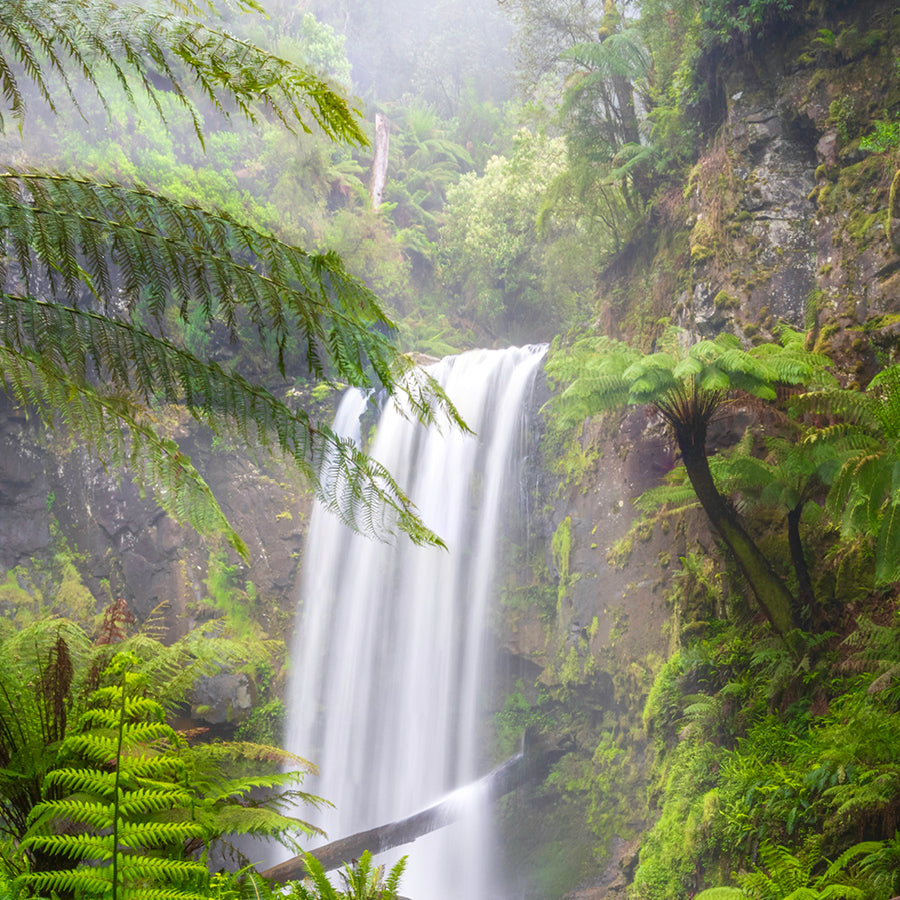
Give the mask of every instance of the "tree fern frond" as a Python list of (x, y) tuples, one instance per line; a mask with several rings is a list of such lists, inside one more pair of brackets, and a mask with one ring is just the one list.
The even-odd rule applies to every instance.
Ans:
[[(23, 842), (23, 849), (28, 850), (39, 849), (45, 852), (65, 857), (72, 860), (88, 859), (105, 862), (112, 858), (112, 851), (107, 840), (93, 834), (56, 834), (30, 837)], [(104, 825), (98, 827), (107, 827), (111, 824), (111, 820)]]
[[(309, 130), (313, 122), (333, 139), (365, 146), (367, 142), (354, 111), (326, 83), (289, 62), (222, 31), (158, 8), (129, 4), (126, 8), (99, 0), (17, 0), (0, 9), (0, 35), (24, 70), (22, 77), (34, 83), (43, 99), (52, 104), (46, 68), (64, 77), (74, 70), (105, 104), (97, 72), (98, 65), (109, 69), (129, 99), (137, 86), (159, 110), (156, 93), (160, 79), (191, 116), (199, 136), (203, 134), (199, 115), (190, 101), (184, 79), (179, 73), (183, 68), (193, 87), (201, 92), (217, 110), (226, 113), (226, 102), (251, 121), (256, 120), (259, 105), (279, 119), (288, 130)], [(17, 74), (9, 73), (0, 83), (13, 116), (22, 119), (25, 98)], [(188, 8), (181, 2), (169, 5), (183, 14)], [(33, 49), (37, 44), (43, 61)]]
[(276, 811), (263, 807), (247, 807), (236, 805), (230, 805), (215, 810), (215, 822), (217, 830), (230, 836), (252, 836), (272, 839), (291, 849), (299, 849), (300, 845), (297, 835), (307, 838), (325, 835), (321, 829), (296, 817), (286, 816)]
[[(77, 794), (84, 793), (105, 796), (114, 792), (115, 788), (115, 779), (110, 772), (92, 770), (68, 768), (64, 769), (56, 769), (46, 775), (48, 785), (55, 785), (71, 794)], [(74, 800), (61, 802), (71, 802), (74, 808), (68, 812), (72, 817), (77, 817), (76, 807), (83, 801)], [(90, 815), (93, 808), (90, 802), (83, 802), (84, 815)], [(107, 755), (103, 761), (108, 762), (110, 757)]]
[[(176, 843), (183, 843), (192, 838), (205, 838), (206, 832), (197, 822), (149, 821), (131, 822), (127, 821), (128, 811), (119, 806), (119, 813), (125, 821), (120, 824), (117, 836), (121, 847), (136, 850), (148, 850)], [(179, 798), (173, 798), (173, 803), (179, 802)]]
[(173, 789), (170, 784), (165, 790), (152, 790), (146, 787), (137, 787), (129, 791), (127, 795), (120, 803), (120, 808), (124, 817), (138, 813), (147, 814), (169, 809), (176, 805), (189, 805), (191, 801), (191, 794), (186, 790)]
[(104, 897), (109, 894), (109, 879), (102, 868), (81, 867), (76, 870), (27, 873), (20, 876), (20, 884), (41, 892), (55, 892), (70, 895), (76, 892), (81, 892), (83, 896)]

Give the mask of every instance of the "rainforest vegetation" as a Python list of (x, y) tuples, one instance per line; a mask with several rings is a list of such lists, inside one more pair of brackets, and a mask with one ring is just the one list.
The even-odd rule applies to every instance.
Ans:
[[(10, 398), (48, 425), (81, 436), (110, 466), (125, 465), (164, 508), (210, 540), (202, 608), (215, 621), (173, 641), (82, 583), (79, 552), (55, 529), (52, 556), (9, 570), (0, 589), (0, 891), (15, 897), (261, 896), (271, 891), (251, 870), (214, 874), (238, 835), (269, 836), (299, 851), (310, 828), (285, 814), (286, 801), (323, 802), (301, 791), (308, 762), (278, 752), (283, 632), (247, 615), (268, 601), (238, 575), (246, 545), (180, 444), (177, 406), (221, 440), (284, 454), (321, 493), (323, 465), (343, 466), (346, 490), (325, 499), (355, 527), (436, 542), (390, 474), (331, 432), (320, 402), (334, 386), (374, 384), (405, 395), (423, 421), (456, 415), (436, 386), (418, 376), (405, 352), (440, 355), (476, 346), (552, 340), (547, 370), (552, 396), (542, 413), (542, 505), (551, 536), (514, 549), (529, 577), (505, 589), (502, 614), (517, 626), (538, 623), (530, 665), (497, 712), (497, 758), (510, 751), (525, 728), (566, 749), (545, 781), (505, 807), (506, 863), (522, 897), (559, 898), (580, 883), (636, 900), (888, 899), (900, 893), (900, 369), (897, 353), (900, 232), (900, 14), (879, 0), (506, 0), (502, 2), (329, 0), (224, 3), (9, 0), (0, 11), (0, 220), (6, 247), (0, 268), (0, 365)], [(664, 641), (630, 644), (627, 604), (588, 625), (571, 612), (586, 584), (578, 544), (617, 568), (652, 551), (667, 621)], [(614, 546), (597, 545), (565, 507), (642, 445), (662, 447), (650, 489), (617, 501), (635, 516)], [(223, 743), (175, 728), (202, 676), (241, 669), (259, 690), (253, 716)], [(403, 865), (386, 874), (365, 857), (344, 872), (343, 896), (396, 897)], [(376, 112), (389, 122), (388, 180), (379, 206), (371, 194)], [(311, 881), (286, 887), (287, 897), (337, 894), (310, 860)]]

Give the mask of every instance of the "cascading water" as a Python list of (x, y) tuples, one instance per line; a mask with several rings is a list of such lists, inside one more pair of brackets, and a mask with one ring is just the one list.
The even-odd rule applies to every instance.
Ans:
[[(448, 550), (416, 547), (407, 538), (385, 545), (353, 533), (320, 507), (314, 511), (305, 554), (301, 615), (292, 654), (293, 671), (288, 691), (287, 747), (320, 765), (320, 776), (305, 786), (336, 805), (314, 820), (334, 839), (410, 815), (478, 777), (481, 702), (488, 669), (485, 638), (498, 539), (509, 489), (518, 482), (524, 411), (543, 353), (541, 346), (494, 351), (475, 351), (444, 360), (430, 368), (475, 434), (470, 436), (450, 427), (426, 429), (404, 417), (391, 403), (382, 413), (371, 452), (409, 492), (425, 523), (445, 540)], [(490, 836), (483, 804), (473, 803), (474, 811), (464, 822), (415, 842), (401, 893), (419, 900), (476, 900), (501, 897), (489, 876)], [(346, 394), (334, 426), (338, 432), (356, 436), (367, 399), (356, 391)]]

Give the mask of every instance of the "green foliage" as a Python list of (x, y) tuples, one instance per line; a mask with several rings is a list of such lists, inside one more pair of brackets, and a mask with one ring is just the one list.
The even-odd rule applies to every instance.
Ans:
[(871, 152), (880, 153), (896, 150), (900, 145), (900, 119), (893, 119), (875, 120), (874, 131), (870, 134), (863, 137), (860, 142), (860, 149)]
[(373, 866), (371, 852), (366, 851), (352, 864), (347, 864), (341, 872), (341, 876), (345, 890), (337, 891), (331, 884), (320, 862), (310, 854), (305, 855), (305, 864), (310, 876), (311, 884), (297, 883), (293, 885), (289, 896), (298, 900), (397, 900), (400, 880), (406, 865), (406, 857), (402, 857), (390, 870), (385, 878), (384, 873), (384, 866)]
[(829, 414), (838, 418), (836, 423), (823, 428), (811, 429), (804, 442), (809, 445), (824, 444), (836, 451), (841, 467), (831, 483), (826, 505), (835, 522), (840, 524), (842, 535), (849, 540), (860, 535), (874, 538), (876, 562), (876, 584), (884, 585), (900, 579), (900, 486), (896, 470), (896, 460), (900, 444), (900, 366), (892, 366), (885, 369), (874, 378), (866, 391), (836, 390), (811, 394), (805, 398), (805, 404), (810, 411)]
[[(202, 6), (173, 2), (168, 4), (175, 12), (129, 4), (126, 9), (94, 0), (86, 2), (18, 0), (3, 7), (0, 20), (5, 45), (0, 60), (0, 81), (8, 111), (21, 122), (26, 104), (23, 81), (36, 87), (42, 100), (55, 110), (55, 91), (51, 76), (59, 76), (70, 99), (75, 100), (73, 73), (101, 96), (97, 70), (110, 70), (130, 98), (136, 87), (153, 103), (159, 89), (147, 70), (147, 63), (193, 118), (198, 137), (202, 137), (202, 125), (179, 66), (183, 66), (196, 90), (222, 113), (227, 103), (253, 121), (261, 103), (289, 129), (309, 130), (313, 122), (335, 140), (366, 141), (350, 108), (324, 82), (284, 60), (228, 34), (176, 14), (185, 10), (199, 16)], [(243, 0), (243, 7), (259, 9), (255, 2)], [(23, 66), (23, 74), (15, 70), (13, 61)]]
[[(52, 771), (73, 767), (73, 747), (80, 746), (73, 731), (81, 720), (89, 730), (102, 712), (87, 712), (87, 700), (116, 649), (127, 654), (132, 663), (127, 678), (141, 686), (141, 698), (172, 715), (185, 701), (198, 678), (259, 660), (266, 650), (250, 643), (225, 640), (209, 629), (196, 629), (170, 646), (163, 646), (154, 636), (153, 623), (129, 637), (125, 633), (133, 619), (121, 602), (108, 610), (97, 641), (92, 643), (81, 626), (63, 619), (44, 618), (20, 629), (5, 624), (0, 635), (0, 841), (3, 845), (3, 871), (10, 875), (47, 868), (46, 847), (37, 841), (24, 856), (21, 840), (32, 824), (32, 810), (40, 802), (61, 799), (61, 788), (46, 780)], [(167, 731), (172, 765), (195, 786), (192, 803), (206, 815), (205, 826), (217, 835), (248, 832), (277, 837), (284, 831), (284, 840), (294, 849), (289, 831), (304, 824), (280, 817), (248, 792), (259, 785), (277, 789), (271, 799), (277, 807), (279, 793), (305, 800), (294, 788), (309, 765), (271, 747), (246, 743), (189, 747)], [(292, 775), (270, 774), (275, 759), (293, 765)], [(241, 766), (250, 766), (257, 771), (241, 772)], [(241, 804), (241, 812), (235, 813), (233, 803)]]
[(881, 847), (878, 842), (863, 842), (850, 847), (833, 862), (825, 860), (826, 868), (819, 874), (813, 874), (814, 870), (820, 869), (823, 861), (816, 840), (811, 840), (799, 856), (794, 855), (785, 847), (764, 843), (760, 847), (761, 868), (742, 876), (738, 880), (746, 896), (758, 900), (784, 900), (789, 897), (799, 900), (830, 900), (837, 897), (846, 900), (863, 900), (867, 893), (849, 878), (846, 870), (858, 857), (872, 853)]
[(728, 397), (730, 391), (739, 391), (764, 400), (775, 400), (777, 384), (830, 384), (833, 380), (825, 368), (831, 363), (826, 356), (805, 350), (802, 336), (787, 329), (783, 331), (781, 344), (767, 343), (745, 350), (736, 336), (724, 332), (711, 340), (700, 340), (684, 348), (685, 334), (673, 328), (667, 335), (659, 352), (643, 354), (629, 346), (603, 337), (582, 338), (564, 351), (553, 354), (547, 364), (547, 372), (555, 381), (570, 384), (550, 404), (565, 420), (578, 420), (629, 404), (652, 404), (670, 424), (681, 421), (689, 403), (696, 399), (697, 415), (708, 419)]
[[(563, 248), (566, 241), (577, 237), (581, 225), (565, 218), (576, 211), (571, 203), (560, 197), (550, 198), (554, 179), (566, 170), (565, 141), (522, 130), (515, 139), (511, 156), (494, 156), (486, 163), (483, 175), (469, 172), (448, 189), (444, 223), (441, 230), (443, 275), (462, 299), (461, 311), (494, 333), (515, 327), (531, 337), (540, 333), (549, 336), (577, 305), (589, 286), (590, 277), (580, 261)], [(540, 218), (543, 208), (552, 201), (560, 222), (559, 230), (540, 233)]]
[(695, 885), (729, 883), (734, 872), (745, 896), (763, 900), (810, 897), (889, 898), (896, 884), (888, 862), (896, 855), (897, 771), (892, 749), (900, 736), (896, 700), (898, 688), (897, 617), (880, 626), (865, 620), (848, 634), (838, 652), (822, 652), (798, 665), (783, 648), (764, 644), (747, 632), (747, 626), (720, 628), (714, 639), (685, 638), (683, 649), (660, 671), (645, 710), (647, 726), (657, 736), (657, 775), (662, 809), (660, 821), (644, 839), (634, 887), (634, 897), (681, 898)]
[[(190, 808), (191, 796), (178, 761), (179, 737), (164, 721), (163, 706), (139, 693), (142, 686), (130, 671), (139, 661), (131, 654), (117, 654), (103, 676), (111, 683), (96, 689), (78, 725), (62, 745), (62, 755), (72, 757), (81, 765), (53, 769), (44, 779), (45, 788), (60, 795), (34, 805), (22, 850), (68, 860), (66, 867), (22, 874), (16, 883), (28, 894), (70, 893), (112, 898), (131, 897), (149, 900), (170, 896), (173, 889), (186, 897), (201, 897), (209, 874), (204, 863), (179, 858), (178, 848), (207, 836), (201, 824), (192, 818), (180, 821), (169, 818), (174, 811)], [(75, 824), (76, 833), (57, 833), (62, 822)], [(163, 856), (152, 853), (164, 849)]]

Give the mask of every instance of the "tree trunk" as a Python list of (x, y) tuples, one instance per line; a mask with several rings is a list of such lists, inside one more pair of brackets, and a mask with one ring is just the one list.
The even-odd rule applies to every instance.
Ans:
[(795, 620), (796, 600), (772, 568), (769, 562), (741, 525), (735, 513), (718, 491), (711, 473), (705, 447), (707, 426), (694, 423), (690, 425), (675, 424), (676, 437), (689, 478), (703, 509), (712, 525), (727, 546), (766, 616), (794, 654), (798, 653), (797, 643), (792, 634), (797, 626)]
[(370, 189), (373, 207), (376, 211), (382, 204), (385, 190), (389, 156), (389, 142), (390, 124), (388, 119), (380, 113), (376, 113), (375, 120), (374, 157), (373, 162)]
[[(456, 793), (409, 817), (345, 837), (310, 851), (327, 872), (358, 858), (367, 849), (374, 855), (397, 846), (413, 842), (419, 837), (453, 823), (465, 808)], [(520, 754), (497, 767), (478, 782), (486, 792), (488, 800), (492, 801), (525, 783), (543, 777), (547, 769), (564, 751), (555, 749), (537, 756), (530, 752)], [(306, 877), (307, 873), (303, 856), (293, 858), (259, 873), (265, 880), (281, 884)]]
[(793, 567), (797, 578), (799, 599), (802, 604), (808, 605), (811, 609), (815, 601), (814, 591), (802, 543), (799, 526), (803, 508), (802, 500), (788, 514), (787, 519), (789, 548)]

